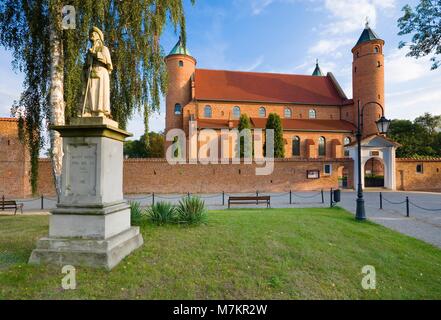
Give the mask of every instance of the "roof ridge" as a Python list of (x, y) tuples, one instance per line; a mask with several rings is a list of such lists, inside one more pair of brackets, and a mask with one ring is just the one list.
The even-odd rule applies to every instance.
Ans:
[[(302, 74), (285, 73), (269, 72), (263, 72), (249, 71), (233, 70), (217, 69), (197, 68), (196, 67), (196, 71), (200, 70), (201, 71), (208, 71), (227, 72), (241, 73), (252, 74), (268, 74), (279, 75), (294, 76), (298, 76), (312, 78), (312, 77), (317, 78), (317, 76)], [(324, 78), (326, 78), (326, 76), (321, 76)]]

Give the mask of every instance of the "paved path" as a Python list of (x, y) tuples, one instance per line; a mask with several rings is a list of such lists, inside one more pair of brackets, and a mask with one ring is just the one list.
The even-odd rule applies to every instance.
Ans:
[[(365, 191), (365, 200), (366, 212), (368, 219), (394, 230), (422, 240), (441, 248), (441, 193), (401, 192), (391, 192), (383, 191), (384, 198), (383, 205), (383, 211), (379, 209), (379, 191)], [(328, 191), (324, 193), (324, 204), (320, 192), (296, 192), (292, 194), (292, 204), (290, 204), (290, 197), (289, 192), (283, 193), (271, 193), (271, 203), (273, 208), (308, 207), (329, 207), (330, 196)], [(47, 211), (55, 207), (56, 202), (52, 199), (44, 199), (44, 210), (41, 210), (41, 199), (36, 200), (24, 202), (24, 209), (26, 212), (30, 210), (35, 213)], [(205, 201), (209, 209), (214, 210), (221, 210), (226, 208), (227, 201), (229, 194), (225, 194), (225, 205), (222, 205), (222, 194), (205, 194), (201, 196)], [(342, 202), (338, 205), (355, 214), (355, 206), (356, 192), (346, 191), (342, 193)], [(152, 195), (139, 195), (137, 196), (128, 196), (126, 200), (139, 202), (144, 206), (149, 206), (152, 202)], [(168, 201), (176, 204), (184, 195), (176, 195), (155, 195), (155, 201)], [(406, 218), (406, 203), (390, 204), (404, 202), (408, 195), (411, 202), (410, 209), (410, 218)], [(417, 207), (414, 205), (433, 210), (438, 209), (438, 211), (427, 211)], [(242, 195), (256, 195), (251, 193)]]

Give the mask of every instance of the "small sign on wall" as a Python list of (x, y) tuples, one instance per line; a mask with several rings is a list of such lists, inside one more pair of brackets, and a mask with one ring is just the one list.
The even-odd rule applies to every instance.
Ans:
[(320, 171), (318, 170), (308, 170), (307, 173), (307, 179), (319, 179), (320, 177)]
[(375, 157), (379, 157), (380, 155), (380, 151), (371, 151), (370, 154), (370, 156)]

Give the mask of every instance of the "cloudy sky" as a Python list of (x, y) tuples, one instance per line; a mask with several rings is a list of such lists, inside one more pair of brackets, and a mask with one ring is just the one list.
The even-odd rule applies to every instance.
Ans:
[[(417, 59), (405, 57), (407, 51), (398, 49), (398, 42), (403, 39), (398, 36), (397, 20), (401, 14), (401, 8), (407, 3), (413, 5), (418, 1), (412, 0), (198, 0), (194, 8), (186, 1), (187, 11), (188, 48), (196, 59), (200, 68), (304, 74), (311, 74), (317, 57), (324, 72), (333, 72), (348, 96), (352, 97), (351, 73), (352, 61), (351, 49), (357, 41), (363, 29), (367, 16), (372, 27), (386, 42), (384, 53), (386, 57), (386, 109), (388, 118), (412, 119), (426, 112), (441, 114), (441, 70), (430, 71), (431, 64), (428, 58)], [(11, 69), (11, 55), (0, 49), (0, 116), (7, 116), (13, 100), (18, 98), (21, 88), (22, 76)], [(164, 108), (162, 104), (160, 113), (152, 117), (150, 124), (152, 130), (158, 131), (165, 129)], [(163, 35), (162, 44), (164, 50), (168, 52), (178, 40), (176, 34), (170, 29)], [(137, 137), (142, 133), (143, 125), (140, 117), (136, 117), (131, 121), (128, 129)]]

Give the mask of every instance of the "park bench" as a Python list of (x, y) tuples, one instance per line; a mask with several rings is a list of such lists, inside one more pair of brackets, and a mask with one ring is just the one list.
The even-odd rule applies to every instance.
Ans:
[(261, 203), (266, 203), (268, 209), (269, 207), (270, 209), (270, 196), (230, 196), (228, 200), (228, 208), (230, 208), (231, 204), (255, 204), (257, 205)]
[(2, 199), (1, 201), (0, 199), (0, 208), (3, 212), (4, 211), (7, 209), (15, 209), (14, 215), (16, 215), (18, 209), (20, 209), (22, 214), (23, 214), (23, 204), (19, 204), (14, 200), (6, 200)]

